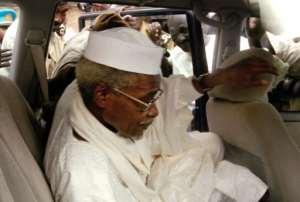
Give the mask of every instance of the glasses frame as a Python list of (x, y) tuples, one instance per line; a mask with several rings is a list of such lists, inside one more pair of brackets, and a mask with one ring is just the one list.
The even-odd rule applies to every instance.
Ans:
[(141, 104), (141, 105), (145, 107), (140, 111), (144, 112), (148, 111), (153, 104), (160, 98), (163, 93), (163, 90), (162, 89), (158, 89), (154, 97), (147, 103), (141, 100), (126, 93), (117, 88), (113, 88), (113, 90), (122, 95), (137, 103)]

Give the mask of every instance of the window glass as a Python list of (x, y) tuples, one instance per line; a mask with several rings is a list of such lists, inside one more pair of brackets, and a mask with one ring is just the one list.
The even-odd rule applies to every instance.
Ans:
[[(208, 72), (212, 72), (213, 70), (214, 50), (215, 52), (216, 38), (218, 29), (216, 27), (203, 23), (202, 24), (202, 28), (204, 40), (206, 56), (207, 64), (208, 68)], [(217, 14), (212, 12), (211, 12), (207, 14), (207, 17), (214, 20), (217, 20)]]
[(167, 77), (171, 74), (181, 74), (185, 76), (193, 76), (193, 67), (190, 49), (189, 31), (185, 14), (179, 15), (157, 15), (145, 16), (132, 12), (146, 8), (121, 5), (93, 3), (81, 3), (69, 2), (57, 6), (52, 32), (49, 44), (48, 53), (46, 62), (47, 74), (48, 78), (52, 78), (55, 77), (62, 67), (65, 59), (64, 46), (66, 49), (71, 46), (76, 47), (74, 43), (78, 42), (78, 49), (82, 49), (79, 43), (83, 44), (84, 38), (88, 38), (83, 36), (81, 41), (78, 39), (93, 24), (95, 19), (99, 14), (107, 12), (116, 12), (121, 13), (122, 16), (130, 26), (142, 32), (152, 40), (156, 44), (165, 49), (165, 55), (162, 64), (162, 74)]
[(20, 12), (18, 7), (14, 4), (6, 4), (0, 3), (0, 45), (1, 49), (0, 64), (0, 75), (7, 76), (9, 75), (10, 68), (14, 44), (16, 31), (18, 26), (18, 17)]

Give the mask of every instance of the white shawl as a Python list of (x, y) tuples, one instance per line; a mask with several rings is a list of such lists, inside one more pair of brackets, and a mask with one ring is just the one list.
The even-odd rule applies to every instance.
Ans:
[[(143, 154), (139, 154), (137, 145), (136, 152), (131, 149), (133, 144), (135, 144), (131, 140), (121, 137), (102, 126), (102, 125), (88, 110), (85, 106), (79, 92), (78, 92), (74, 98), (71, 109), (70, 115), (70, 119), (71, 125), (75, 130), (79, 134), (89, 142), (93, 144), (106, 154), (111, 161), (113, 165), (116, 169), (118, 173), (121, 180), (127, 185), (129, 189), (132, 193), (139, 201), (148, 202), (157, 202), (161, 201), (157, 194), (153, 191), (146, 187), (145, 183), (142, 179), (138, 172), (138, 171), (142, 171), (150, 175), (150, 166), (152, 162), (149, 162), (149, 159), (143, 158)], [(137, 144), (143, 144), (143, 142), (138, 142)], [(144, 164), (140, 161), (143, 159)]]

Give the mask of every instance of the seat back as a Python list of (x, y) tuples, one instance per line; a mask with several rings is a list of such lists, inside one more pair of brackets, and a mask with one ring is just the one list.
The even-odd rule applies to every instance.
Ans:
[(33, 115), (29, 107), (13, 82), (6, 78), (0, 76), (0, 158), (0, 201), (11, 202), (9, 201), (20, 202), (28, 201), (33, 202), (51, 202), (53, 201), (50, 190), (40, 166), (42, 163), (43, 149), (41, 144), (41, 140), (35, 130)]
[[(210, 131), (214, 132), (221, 136), (226, 142), (250, 154), (257, 158), (251, 158), (244, 156), (240, 160), (245, 166), (252, 165), (252, 171), (257, 174), (260, 170), (264, 171), (267, 183), (269, 187), (271, 195), (271, 201), (289, 202), (300, 201), (300, 192), (298, 191), (300, 184), (300, 177), (299, 173), (300, 167), (300, 153), (296, 145), (293, 141), (286, 128), (282, 119), (277, 111), (269, 103), (261, 102), (236, 103), (210, 98), (206, 107), (208, 124)], [(262, 163), (252, 162), (258, 159)]]

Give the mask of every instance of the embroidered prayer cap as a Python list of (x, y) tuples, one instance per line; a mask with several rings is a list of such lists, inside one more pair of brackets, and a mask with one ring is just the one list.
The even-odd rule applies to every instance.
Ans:
[(143, 74), (153, 75), (157, 75), (161, 73), (160, 67), (163, 54), (163, 49), (153, 44), (153, 42), (146, 36), (134, 29), (126, 27), (119, 27), (98, 32), (92, 31), (90, 32), (87, 46), (84, 52), (84, 57), (96, 63), (105, 65), (114, 68), (125, 71)]

